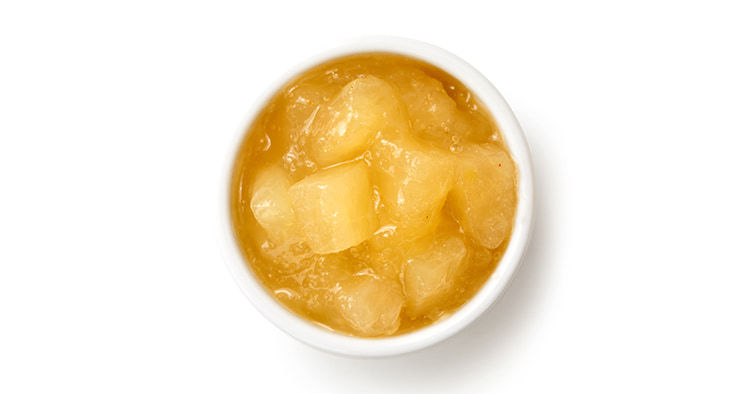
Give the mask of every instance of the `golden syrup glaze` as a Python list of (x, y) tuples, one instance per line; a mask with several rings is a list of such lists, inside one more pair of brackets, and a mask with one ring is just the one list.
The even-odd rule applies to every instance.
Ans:
[[(498, 127), (481, 102), (461, 82), (434, 66), (406, 56), (383, 53), (369, 53), (338, 58), (313, 67), (294, 78), (271, 98), (252, 123), (237, 155), (231, 183), (231, 215), (237, 242), (258, 279), (281, 304), (300, 316), (322, 326), (349, 335), (371, 337), (398, 335), (424, 327), (454, 312), (482, 287), (503, 255), (510, 236), (517, 200), (517, 172)], [(362, 242), (328, 253), (314, 253), (304, 233), (283, 241), (277, 226), (286, 216), (272, 215), (261, 225), (256, 215), (261, 207), (285, 205), (267, 201), (263, 205), (252, 199), (269, 175), (258, 176), (271, 167), (287, 180), (274, 183), (281, 191), (293, 184), (298, 196), (294, 203), (299, 208), (307, 196), (303, 184), (315, 174), (328, 174), (331, 167), (348, 165), (369, 170), (373, 211), (377, 218), (377, 228)], [(381, 106), (380, 93), (385, 97), (395, 96), (404, 113), (384, 112), (375, 136), (368, 139), (365, 150), (331, 164), (324, 138), (316, 138), (316, 130), (323, 130), (327, 123), (319, 119), (336, 116), (336, 111), (363, 102)], [(421, 214), (439, 204), (437, 214), (426, 214), (424, 223), (410, 222), (409, 203)], [(440, 173), (447, 182), (438, 190), (433, 182), (418, 183)], [(408, 120), (392, 130), (384, 125), (396, 116), (405, 116)], [(344, 107), (338, 107), (346, 90), (365, 97), (356, 96)], [(353, 118), (365, 118), (373, 114), (361, 109)], [(296, 222), (286, 228), (299, 232), (303, 226)], [(324, 204), (324, 197), (314, 197), (310, 203)], [(450, 163), (450, 170), (429, 166)], [(382, 201), (390, 196), (398, 196), (399, 201)], [(398, 193), (387, 194), (392, 185)], [(397, 178), (401, 172), (413, 177)], [(402, 183), (383, 184), (394, 179)], [(308, 222), (308, 231), (316, 225)]]

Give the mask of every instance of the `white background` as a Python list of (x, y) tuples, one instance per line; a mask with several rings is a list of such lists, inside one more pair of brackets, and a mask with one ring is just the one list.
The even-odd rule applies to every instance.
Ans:
[[(750, 14), (742, 2), (590, 1), (445, 2), (372, 1), (240, 2), (42, 2), (0, 1), (0, 392), (127, 392), (327, 392), (750, 392), (750, 227), (750, 155)], [(507, 98), (528, 135), (537, 173), (537, 224), (526, 260), (507, 293), (483, 318), (450, 340), (424, 351), (392, 359), (354, 360), (328, 355), (299, 344), (268, 323), (242, 295), (223, 264), (218, 238), (217, 200), (231, 141), (255, 97), (284, 70), (311, 55), (362, 34), (390, 34), (425, 40), (458, 54), (485, 74)]]

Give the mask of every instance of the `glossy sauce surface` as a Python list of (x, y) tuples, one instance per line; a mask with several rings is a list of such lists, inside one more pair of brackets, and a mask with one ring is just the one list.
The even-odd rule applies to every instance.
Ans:
[(510, 238), (517, 200), (517, 172), (496, 124), (480, 102), (460, 82), (431, 65), (403, 56), (375, 53), (335, 59), (306, 71), (284, 86), (268, 103), (250, 127), (236, 160), (232, 184), (231, 210), (236, 237), (253, 271), (273, 296), (293, 312), (327, 328), (352, 335), (370, 337), (396, 335), (420, 328), (449, 315), (474, 295), (494, 270)]

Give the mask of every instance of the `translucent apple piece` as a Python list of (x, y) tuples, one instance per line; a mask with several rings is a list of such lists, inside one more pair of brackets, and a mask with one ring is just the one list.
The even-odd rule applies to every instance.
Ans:
[(454, 182), (454, 161), (449, 152), (425, 144), (403, 135), (398, 136), (382, 136), (372, 146), (373, 182), (376, 186), (380, 200), (379, 215), (381, 226), (395, 226), (395, 237), (407, 240), (416, 238), (428, 233), (434, 229), (439, 219), (439, 212), (445, 201), (447, 194)]
[(342, 283), (336, 297), (340, 314), (351, 329), (364, 336), (373, 336), (390, 335), (398, 330), (400, 323), (400, 315), (404, 302), (403, 296), (396, 282), (372, 274), (359, 274)]
[(408, 122), (405, 109), (389, 83), (376, 77), (368, 75), (353, 80), (346, 85), (330, 104), (319, 108), (311, 125), (310, 152), (317, 163), (324, 166), (351, 159), (362, 153), (372, 142), (377, 132), (401, 127)]
[(302, 283), (303, 287), (310, 289), (333, 291), (344, 281), (348, 279), (358, 272), (366, 268), (361, 262), (347, 257), (343, 252), (321, 255), (313, 255), (312, 262), (310, 270), (306, 271), (302, 278)]
[(464, 260), (467, 254), (467, 249), (462, 239), (457, 236), (435, 238), (435, 243), (425, 251), (410, 258), (404, 268), (404, 287), (406, 294), (406, 309), (409, 315), (416, 316), (429, 313), (433, 309), (439, 307), (443, 299), (450, 294), (454, 287), (455, 279), (460, 272)]
[(328, 320), (340, 320), (336, 300), (336, 291), (341, 288), (341, 284), (350, 278), (356, 273), (364, 269), (364, 265), (347, 257), (340, 253), (321, 255), (314, 255), (308, 259), (310, 263), (309, 268), (297, 275), (307, 303), (307, 308), (317, 314), (326, 316)]
[(289, 195), (289, 190), (291, 183), (289, 176), (284, 169), (279, 166), (273, 166), (263, 169), (257, 176), (253, 188), (253, 194), (250, 202), (251, 210), (257, 221), (263, 228), (274, 243), (280, 244), (285, 243), (294, 237), (296, 233), (296, 218)]
[(317, 111), (330, 104), (339, 92), (343, 84), (334, 83), (328, 75), (323, 74), (318, 76), (309, 77), (302, 80), (286, 91), (284, 95), (287, 103), (283, 108), (284, 118), (283, 127), (287, 130), (289, 135), (297, 137), (310, 133), (310, 126)]
[(423, 253), (433, 245), (436, 237), (443, 237), (447, 235), (460, 235), (460, 229), (455, 221), (445, 209), (439, 213), (437, 228), (417, 238), (404, 238), (397, 232), (395, 226), (384, 226), (377, 230), (373, 237), (366, 242), (348, 251), (356, 258), (366, 263), (368, 267), (381, 276), (401, 282), (403, 281), (403, 271), (407, 261), (415, 255)]
[(372, 203), (372, 189), (366, 164), (358, 161), (337, 166), (322, 170), (305, 178), (291, 186), (289, 191), (292, 206), (296, 214), (300, 233), (313, 252), (320, 254), (337, 252), (356, 245), (369, 238), (377, 228), (377, 222)]
[(389, 76), (407, 107), (408, 113), (411, 118), (414, 132), (421, 137), (437, 143), (442, 146), (447, 147), (454, 146), (465, 141), (474, 141), (485, 140), (492, 135), (492, 126), (487, 120), (459, 109), (456, 102), (447, 93), (442, 83), (419, 70), (405, 70), (393, 73)]
[(296, 181), (316, 171), (318, 167), (306, 148), (306, 143), (311, 137), (311, 126), (316, 115), (319, 110), (328, 106), (330, 102), (334, 99), (344, 84), (331, 78), (327, 73), (304, 78), (285, 92), (285, 102), (278, 112), (282, 114), (282, 119), (266, 126), (271, 129), (281, 126), (280, 130), (275, 133), (278, 137), (274, 145), (279, 149), (283, 148), (287, 150), (282, 155), (283, 164), (290, 172)]
[(515, 164), (506, 152), (498, 145), (492, 144), (477, 145), (467, 146), (461, 154), (457, 170), (457, 178), (456, 185), (449, 194), (448, 205), (466, 233), (483, 246), (490, 249), (496, 248), (510, 235), (517, 199), (515, 192), (516, 174)]
[(373, 238), (347, 251), (358, 260), (363, 262), (376, 273), (381, 276), (400, 282), (403, 264), (405, 261), (405, 250), (409, 243), (395, 241), (394, 243), (390, 238), (384, 237), (380, 234), (377, 231)]

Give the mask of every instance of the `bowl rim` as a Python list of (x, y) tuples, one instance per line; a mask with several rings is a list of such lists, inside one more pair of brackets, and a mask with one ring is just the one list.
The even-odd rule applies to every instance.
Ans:
[[(529, 149), (523, 132), (512, 110), (494, 85), (477, 70), (457, 56), (441, 48), (421, 41), (391, 36), (371, 36), (356, 39), (311, 57), (288, 70), (267, 88), (254, 102), (231, 143), (226, 163), (223, 167), (219, 214), (224, 261), (235, 281), (258, 311), (281, 330), (307, 345), (335, 354), (358, 357), (382, 357), (412, 352), (435, 344), (455, 334), (473, 322), (495, 302), (508, 286), (523, 258), (533, 226), (533, 174)], [(397, 336), (381, 338), (366, 338), (351, 336), (325, 329), (298, 316), (276, 301), (257, 279), (245, 258), (236, 240), (231, 217), (231, 183), (235, 160), (251, 124), (273, 95), (294, 77), (316, 65), (343, 56), (372, 52), (391, 53), (409, 56), (426, 62), (440, 68), (461, 82), (482, 101), (498, 125), (510, 153), (516, 163), (518, 171), (518, 202), (513, 232), (507, 248), (496, 268), (478, 292), (461, 307), (450, 315), (425, 327)]]

